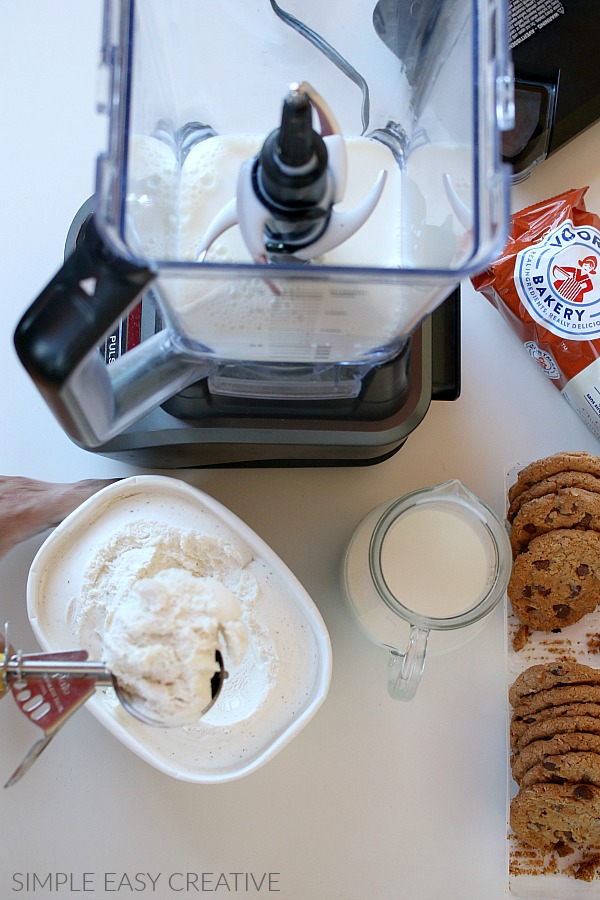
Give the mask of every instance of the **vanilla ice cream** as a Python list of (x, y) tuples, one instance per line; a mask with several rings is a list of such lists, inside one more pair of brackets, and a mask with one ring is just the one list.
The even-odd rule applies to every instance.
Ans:
[(240, 541), (236, 543), (189, 529), (182, 529), (150, 520), (135, 519), (120, 528), (97, 549), (86, 570), (80, 593), (70, 601), (67, 613), (71, 630), (92, 658), (103, 660), (143, 714), (168, 725), (195, 724), (211, 700), (211, 677), (219, 667), (215, 661), (216, 649), (221, 651), (228, 674), (227, 691), (222, 690), (219, 699), (227, 709), (232, 703), (241, 715), (244, 705), (238, 695), (243, 694), (250, 709), (256, 709), (266, 696), (279, 668), (278, 654), (254, 610), (259, 591), (257, 580), (247, 569), (253, 555)]
[(197, 577), (185, 570), (171, 568), (135, 583), (106, 623), (104, 639), (104, 661), (140, 711), (155, 721), (169, 725), (191, 724), (199, 720), (212, 698), (211, 678), (218, 669), (216, 654), (222, 637), (233, 659), (240, 662), (247, 648), (247, 632), (242, 620), (242, 606), (238, 598), (214, 577)]

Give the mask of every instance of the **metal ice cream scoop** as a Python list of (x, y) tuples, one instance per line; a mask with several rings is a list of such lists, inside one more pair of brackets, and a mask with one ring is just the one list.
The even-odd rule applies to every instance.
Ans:
[[(0, 698), (8, 693), (12, 693), (20, 709), (32, 723), (43, 730), (45, 736), (35, 743), (5, 786), (9, 786), (19, 780), (65, 722), (95, 691), (97, 687), (112, 686), (123, 708), (134, 717), (145, 724), (158, 727), (171, 727), (171, 723), (156, 720), (150, 716), (141, 704), (142, 699), (131, 694), (123, 688), (113, 674), (102, 662), (90, 661), (86, 650), (31, 654), (15, 651), (8, 641), (6, 625), (4, 635), (0, 637)], [(211, 679), (211, 699), (198, 717), (197, 713), (188, 724), (178, 720), (177, 725), (193, 724), (213, 706), (228, 675), (224, 667), (222, 654), (217, 650), (215, 654), (216, 669)]]

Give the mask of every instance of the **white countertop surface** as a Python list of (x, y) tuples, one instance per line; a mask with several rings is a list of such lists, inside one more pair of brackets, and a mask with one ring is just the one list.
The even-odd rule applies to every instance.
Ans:
[[(315, 600), (329, 629), (333, 647), (333, 678), (327, 702), (300, 735), (266, 766), (243, 780), (218, 786), (190, 785), (163, 775), (129, 752), (85, 711), (78, 713), (59, 734), (21, 782), (0, 794), (3, 846), (0, 856), (1, 897), (155, 896), (163, 900), (187, 896), (276, 896), (289, 900), (494, 900), (505, 897), (505, 692), (503, 612), (498, 608), (480, 635), (461, 652), (429, 660), (417, 698), (404, 705), (386, 696), (386, 652), (364, 639), (342, 603), (338, 581), (340, 555), (358, 521), (378, 503), (412, 489), (458, 477), (501, 515), (505, 468), (567, 447), (598, 452), (598, 443), (528, 356), (492, 306), (465, 284), (462, 323), (462, 395), (456, 403), (434, 402), (423, 422), (394, 457), (374, 467), (170, 472), (207, 492), (234, 511), (274, 548)], [(75, 211), (93, 191), (95, 155), (105, 143), (105, 122), (94, 114), (101, 0), (29, 0), (0, 6), (0, 169), (3, 173), (0, 195), (0, 336), (4, 388), (0, 394), (0, 473), (60, 481), (131, 474), (141, 470), (79, 450), (63, 433), (15, 357), (11, 338), (18, 318), (60, 265), (65, 237)], [(513, 190), (513, 209), (588, 183), (587, 208), (600, 213), (600, 128), (598, 124), (541, 165), (527, 182)], [(1, 615), (10, 620), (14, 642), (25, 649), (36, 648), (25, 610), (25, 578), (42, 536), (13, 549), (0, 563)], [(0, 783), (5, 780), (29, 747), (32, 729), (9, 699), (0, 711)], [(68, 883), (45, 882), (49, 873), (67, 873)]]

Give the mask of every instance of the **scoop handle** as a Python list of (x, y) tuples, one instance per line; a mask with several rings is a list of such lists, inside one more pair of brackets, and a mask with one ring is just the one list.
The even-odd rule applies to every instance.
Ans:
[(111, 673), (102, 662), (83, 660), (63, 660), (51, 657), (45, 654), (27, 656), (20, 659), (16, 656), (12, 657), (2, 665), (0, 671), (11, 676), (24, 676), (61, 675), (75, 677), (92, 677), (100, 684), (112, 684), (112, 677)]

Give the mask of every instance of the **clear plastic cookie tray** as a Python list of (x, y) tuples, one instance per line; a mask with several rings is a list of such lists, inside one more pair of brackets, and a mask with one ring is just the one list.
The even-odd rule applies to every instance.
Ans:
[[(510, 765), (510, 723), (512, 709), (508, 701), (508, 688), (522, 671), (533, 665), (568, 658), (596, 668), (600, 668), (600, 607), (573, 625), (554, 633), (526, 631), (513, 613), (509, 599), (505, 597), (505, 631), (507, 671), (506, 734), (507, 769), (507, 863), (509, 896), (534, 900), (553, 898), (560, 900), (600, 897), (600, 845), (579, 850), (561, 858), (556, 852), (545, 853), (522, 842), (512, 832), (509, 821), (510, 803), (518, 791), (518, 786), (512, 777)], [(578, 869), (597, 854), (599, 859), (591, 881), (585, 881), (577, 877)], [(521, 465), (508, 471), (505, 480), (505, 497), (516, 478)]]

